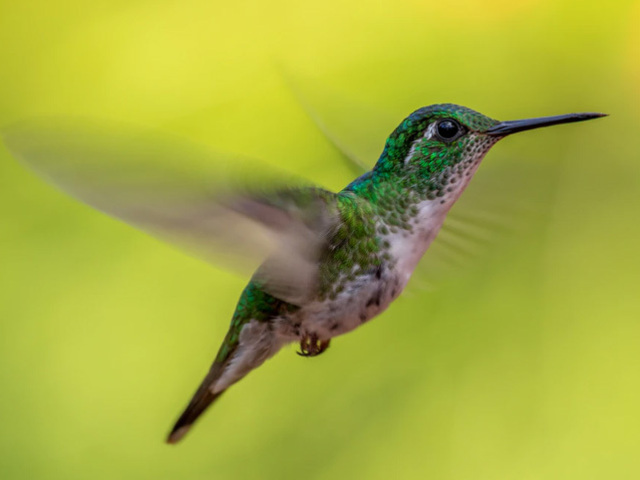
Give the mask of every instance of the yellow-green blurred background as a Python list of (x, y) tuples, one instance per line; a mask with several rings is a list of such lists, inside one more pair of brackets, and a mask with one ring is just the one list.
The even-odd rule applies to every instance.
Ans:
[(0, 124), (47, 114), (125, 120), (179, 134), (214, 148), (258, 157), (338, 190), (353, 176), (301, 107), (301, 95), (372, 165), (386, 135), (408, 112), (436, 102), (460, 102), (501, 120), (591, 110), (611, 113), (608, 119), (527, 133), (502, 141), (488, 156), (467, 193), (480, 202), (487, 191), (507, 207), (523, 204), (531, 216), (516, 214), (513, 228), (430, 290), (420, 287), (420, 277), (386, 313), (359, 330), (335, 340), (329, 352), (316, 359), (301, 359), (289, 347), (233, 388), (203, 418), (181, 445), (165, 446), (164, 437), (213, 359), (246, 278), (208, 266), (70, 199), (22, 167), (0, 145), (0, 479), (345, 479), (640, 479), (640, 83), (640, 3), (536, 0), (380, 1), (123, 1), (1, 0), (0, 9)]

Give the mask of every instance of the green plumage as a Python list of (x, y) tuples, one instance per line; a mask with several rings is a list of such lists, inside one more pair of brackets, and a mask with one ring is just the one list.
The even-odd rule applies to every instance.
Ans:
[[(327, 349), (330, 339), (354, 329), (382, 312), (402, 291), (417, 264), (437, 234), (450, 208), (463, 192), (488, 149), (506, 135), (527, 129), (597, 118), (601, 114), (573, 114), (501, 123), (467, 108), (446, 103), (422, 108), (409, 115), (391, 134), (375, 167), (336, 194), (315, 186), (258, 190), (250, 184), (238, 189), (226, 168), (213, 169), (210, 176), (184, 170), (184, 156), (173, 152), (171, 146), (141, 132), (108, 135), (103, 129), (68, 128), (62, 124), (16, 126), (5, 135), (6, 146), (17, 156), (71, 194), (105, 212), (208, 257), (212, 246), (223, 238), (229, 246), (264, 260), (240, 297), (227, 334), (210, 369), (167, 439), (174, 444), (184, 435), (206, 408), (231, 386), (290, 342), (299, 342), (303, 356), (318, 355)], [(153, 175), (149, 168), (180, 157), (180, 168)], [(144, 139), (153, 139), (153, 149)]]

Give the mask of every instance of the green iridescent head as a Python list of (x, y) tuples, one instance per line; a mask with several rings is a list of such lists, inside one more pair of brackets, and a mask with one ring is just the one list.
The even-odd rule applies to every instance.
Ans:
[(499, 138), (487, 133), (489, 129), (496, 126), (499, 122), (466, 107), (450, 104), (439, 104), (422, 108), (409, 115), (394, 131), (387, 140), (384, 150), (373, 171), (379, 175), (398, 175), (404, 177), (411, 183), (419, 183), (427, 180), (438, 183), (438, 178), (454, 171), (461, 172), (477, 163)]
[(502, 122), (493, 119), (466, 107), (453, 104), (438, 104), (420, 108), (404, 119), (388, 138), (383, 151), (373, 170), (353, 181), (346, 189), (361, 195), (367, 195), (373, 199), (379, 197), (372, 187), (379, 192), (385, 188), (401, 188), (422, 198), (433, 199), (444, 196), (449, 192), (457, 193), (465, 186), (487, 151), (500, 139), (513, 133), (548, 126), (586, 120), (603, 116), (598, 113), (580, 113)]
[(410, 115), (400, 124), (388, 138), (384, 150), (373, 171), (381, 174), (388, 173), (414, 172), (428, 178), (450, 169), (459, 164), (469, 167), (478, 163), (493, 144), (505, 136), (516, 132), (563, 123), (575, 122), (603, 116), (602, 114), (590, 113), (572, 114), (513, 121), (500, 122), (466, 107), (453, 104), (438, 104), (421, 108)]

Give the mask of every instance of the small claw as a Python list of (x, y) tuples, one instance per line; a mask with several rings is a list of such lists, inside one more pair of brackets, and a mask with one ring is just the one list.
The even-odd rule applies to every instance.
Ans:
[(301, 351), (297, 352), (300, 356), (308, 357), (313, 355), (313, 351), (312, 344), (313, 341), (317, 341), (315, 334), (311, 334), (304, 337), (300, 342), (300, 347)]
[(316, 356), (324, 352), (329, 346), (330, 340), (320, 340), (314, 332), (304, 337), (300, 342), (300, 351), (296, 352), (299, 356), (308, 357)]
[(321, 354), (322, 353), (328, 349), (330, 345), (330, 339), (322, 341), (319, 344), (319, 350), (317, 354)]

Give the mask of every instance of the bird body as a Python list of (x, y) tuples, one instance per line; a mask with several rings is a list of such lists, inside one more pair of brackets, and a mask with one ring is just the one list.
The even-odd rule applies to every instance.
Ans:
[[(492, 135), (485, 132), (501, 123), (467, 108), (447, 104), (426, 107), (413, 113), (392, 133), (376, 166), (336, 194), (325, 193), (321, 198), (333, 216), (319, 264), (318, 282), (311, 298), (300, 305), (281, 302), (264, 291), (260, 281), (254, 278), (242, 294), (228, 335), (208, 375), (169, 436), (169, 443), (177, 442), (188, 430), (191, 424), (209, 404), (200, 400), (204, 394), (211, 402), (231, 385), (274, 354), (286, 343), (300, 342), (303, 356), (313, 356), (324, 352), (332, 338), (351, 331), (384, 311), (406, 286), (417, 264), (438, 234), (448, 212), (466, 188), (485, 154), (503, 135)], [(441, 132), (437, 128), (445, 122), (453, 124), (454, 130)]]
[[(286, 188), (265, 194), (240, 195), (232, 201), (225, 201), (225, 209), (257, 224), (278, 237), (277, 248), (271, 251), (241, 294), (227, 334), (209, 371), (168, 437), (170, 444), (179, 441), (205, 409), (228, 388), (288, 344), (294, 342), (300, 343), (300, 355), (314, 356), (324, 352), (333, 338), (353, 330), (383, 312), (403, 291), (418, 263), (436, 237), (449, 211), (466, 188), (486, 153), (498, 140), (512, 133), (533, 128), (596, 118), (602, 114), (574, 114), (507, 122), (499, 122), (465, 107), (448, 103), (421, 108), (410, 115), (391, 133), (376, 166), (336, 194), (317, 187)], [(164, 203), (161, 209), (149, 210), (149, 201), (130, 200), (121, 189), (111, 196), (100, 180), (97, 188), (77, 188), (67, 180), (78, 178), (76, 165), (66, 169), (50, 162), (42, 164), (43, 140), (27, 144), (18, 134), (14, 139), (9, 135), (6, 142), (14, 153), (55, 179), (64, 188), (88, 203), (148, 230), (174, 234), (184, 229), (208, 239), (211, 216), (203, 216), (201, 209), (187, 213), (183, 209), (171, 210)]]

